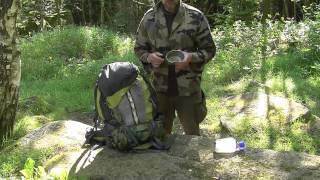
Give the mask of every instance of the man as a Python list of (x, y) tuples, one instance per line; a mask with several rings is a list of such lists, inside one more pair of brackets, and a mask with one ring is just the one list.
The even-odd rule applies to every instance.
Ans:
[[(159, 109), (165, 116), (164, 127), (167, 134), (171, 133), (176, 111), (184, 130), (187, 135), (199, 135), (199, 123), (205, 118), (207, 110), (205, 103), (205, 99), (200, 87), (201, 75), (205, 64), (215, 56), (215, 46), (211, 34), (208, 22), (201, 11), (178, 0), (161, 0), (161, 2), (155, 3), (154, 7), (146, 12), (138, 28), (135, 46), (134, 50), (148, 72), (151, 72), (151, 76), (153, 80), (153, 84), (156, 90), (159, 102)], [(183, 61), (172, 65), (165, 61), (165, 54), (171, 50), (181, 50), (185, 56)]]

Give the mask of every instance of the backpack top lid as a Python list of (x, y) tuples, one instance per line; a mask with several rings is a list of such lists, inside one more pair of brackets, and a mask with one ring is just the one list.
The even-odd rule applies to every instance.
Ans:
[(114, 63), (108, 64), (103, 67), (103, 69), (100, 74), (97, 81), (97, 84), (102, 95), (106, 97), (111, 96), (115, 93), (121, 89), (130, 85), (135, 81), (138, 75), (139, 71), (137, 66), (131, 63), (127, 62), (116, 62)]

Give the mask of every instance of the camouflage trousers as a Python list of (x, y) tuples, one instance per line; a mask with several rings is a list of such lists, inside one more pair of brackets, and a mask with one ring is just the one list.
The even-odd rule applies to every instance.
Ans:
[(163, 93), (157, 93), (159, 103), (159, 111), (165, 115), (164, 123), (164, 127), (167, 134), (171, 134), (174, 119), (175, 119), (176, 112), (184, 130), (185, 134), (190, 135), (200, 135), (199, 125), (204, 119), (207, 113), (205, 98), (203, 93), (200, 91), (190, 96), (168, 96)]

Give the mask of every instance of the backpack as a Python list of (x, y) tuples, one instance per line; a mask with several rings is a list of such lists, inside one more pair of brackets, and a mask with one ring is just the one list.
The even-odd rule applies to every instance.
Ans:
[(151, 148), (160, 149), (168, 149), (169, 147), (165, 143), (165, 135), (163, 127), (163, 116), (157, 110), (157, 101), (155, 92), (151, 84), (139, 71), (139, 69), (134, 64), (127, 62), (115, 62), (104, 66), (97, 79), (94, 92), (95, 104), (94, 128), (90, 129), (86, 134), (86, 143), (92, 145), (96, 144), (105, 145), (123, 151), (145, 149)]

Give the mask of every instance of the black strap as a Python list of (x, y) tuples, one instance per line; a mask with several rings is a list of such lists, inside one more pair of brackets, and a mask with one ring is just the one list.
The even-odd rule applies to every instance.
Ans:
[(169, 145), (168, 140), (165, 134), (163, 126), (164, 115), (162, 113), (158, 113), (155, 117), (151, 124), (152, 137), (150, 141), (151, 145), (152, 143), (153, 148), (160, 150), (168, 150), (170, 147), (170, 143)]
[(94, 126), (97, 130), (98, 125), (99, 121), (98, 123), (99, 119), (99, 116), (97, 110), (97, 106), (96, 102), (97, 96), (97, 88), (98, 90), (97, 84), (94, 89), (94, 95), (95, 109), (95, 115), (93, 119)]
[[(102, 112), (103, 117), (105, 121), (104, 123), (108, 123), (114, 126), (118, 126), (118, 124), (115, 124), (117, 123), (113, 121), (113, 117), (111, 111), (111, 109), (107, 106), (106, 101), (106, 96), (102, 94), (102, 92), (101, 91), (101, 96), (99, 102), (100, 108)], [(99, 89), (98, 85), (96, 85), (94, 92), (94, 101), (96, 101), (97, 97), (97, 92)], [(95, 120), (95, 118), (93, 119), (95, 124), (97, 121), (99, 124), (100, 120), (98, 114)], [(97, 114), (97, 105), (95, 102), (95, 106), (96, 112)]]
[(170, 145), (165, 143), (161, 140), (157, 138), (154, 137), (151, 141), (152, 146), (156, 149), (159, 150), (168, 150), (170, 147)]
[(167, 95), (170, 96), (177, 96), (178, 94), (178, 88), (176, 75), (175, 70), (175, 64), (168, 64), (168, 84)]
[(88, 130), (87, 131), (85, 135), (86, 140), (84, 144), (88, 144), (92, 146), (96, 145), (97, 144), (102, 146), (106, 144), (106, 142), (102, 131), (100, 130), (96, 130), (93, 128), (92, 128)]
[(99, 125), (100, 123), (99, 116), (96, 110), (93, 120), (94, 124), (94, 130), (98, 130)]
[(112, 118), (113, 120), (110, 108), (107, 106), (106, 101), (105, 99), (107, 99), (102, 95), (100, 99), (100, 102), (99, 102), (101, 110), (105, 119), (105, 122), (111, 122)]
[(115, 127), (107, 123), (106, 122), (104, 126), (102, 129), (94, 128), (96, 127), (88, 129), (85, 135), (86, 140), (84, 144), (88, 144), (93, 145), (98, 144), (102, 146), (104, 145), (108, 145), (110, 142), (111, 144), (110, 139), (112, 136), (112, 132), (115, 128)]

